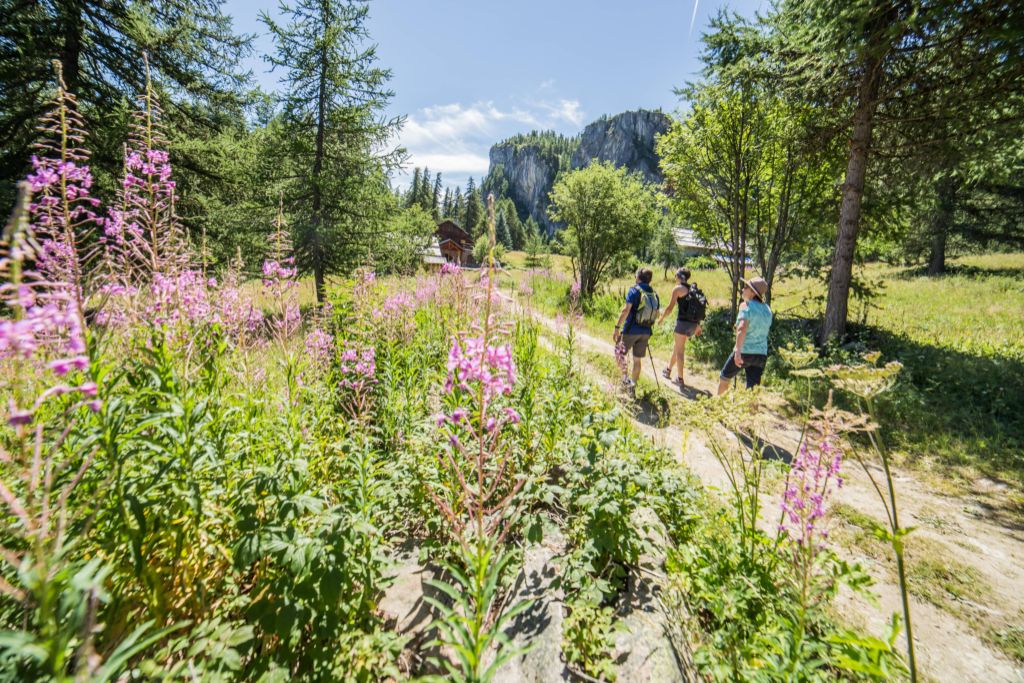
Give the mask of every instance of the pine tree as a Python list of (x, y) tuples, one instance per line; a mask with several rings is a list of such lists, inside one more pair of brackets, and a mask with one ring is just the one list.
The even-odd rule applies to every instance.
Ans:
[(285, 89), (281, 98), (285, 152), (290, 168), (285, 169), (286, 204), (293, 212), (297, 266), (313, 273), (318, 301), (323, 302), (326, 274), (351, 267), (373, 235), (379, 232), (392, 209), (386, 174), (401, 162), (399, 150), (381, 151), (401, 126), (401, 119), (380, 120), (379, 115), (394, 93), (385, 88), (391, 72), (376, 66), (376, 46), (367, 46), (367, 4), (358, 0), (299, 0), (286, 11), (287, 25), (280, 24), (264, 13), (262, 19), (275, 39), (276, 49), (270, 63), (285, 70)]
[(1021, 41), (1024, 5), (996, 0), (922, 2), (918, 0), (870, 0), (854, 3), (823, 3), (816, 0), (784, 0), (772, 18), (779, 38), (778, 54), (787, 62), (787, 80), (799, 97), (824, 102), (829, 110), (839, 113), (837, 121), (825, 122), (849, 139), (836, 240), (825, 313), (818, 339), (824, 341), (845, 335), (854, 260), (865, 189), (871, 186), (873, 158), (884, 155), (903, 156), (903, 162), (932, 154), (938, 133), (966, 134), (974, 111), (997, 112), (1005, 100), (1019, 92), (1019, 83), (1024, 74)]
[[(240, 62), (251, 50), (251, 37), (236, 35), (218, 0), (156, 0), (152, 2), (130, 2), (123, 0), (36, 0), (32, 2), (0, 2), (0, 133), (0, 212), (13, 200), (14, 183), (28, 168), (30, 146), (37, 137), (32, 125), (46, 109), (53, 85), (52, 59), (59, 60), (67, 90), (77, 96), (83, 117), (94, 137), (93, 171), (99, 186), (112, 190), (121, 169), (121, 145), (97, 142), (119, 140), (127, 123), (126, 112), (119, 111), (118, 103), (130, 103), (145, 86), (144, 54), (148, 52), (155, 82), (163, 85), (169, 134), (172, 144), (184, 139), (207, 140), (221, 131), (237, 127), (244, 118), (243, 106), (249, 103), (248, 83)], [(205, 145), (196, 145), (196, 154), (180, 165), (196, 172), (178, 175), (179, 195), (187, 195), (192, 176), (209, 175), (216, 161)]]
[(463, 228), (475, 239), (482, 234), (484, 227), (484, 206), (478, 189), (476, 188), (474, 179), (470, 177), (467, 185), (464, 222)]
[(442, 203), (441, 214), (441, 219), (447, 219), (451, 217), (452, 211), (452, 195), (449, 188), (445, 188), (444, 198)]
[(440, 220), (441, 212), (441, 199), (442, 177), (440, 171), (436, 175), (432, 192), (430, 211), (435, 222)]
[(503, 211), (497, 214), (495, 226), (496, 239), (498, 243), (502, 244), (507, 249), (512, 249), (512, 239), (510, 235), (507, 220)]
[(527, 220), (524, 224), (524, 231), (526, 240), (536, 237), (542, 237), (540, 228), (536, 220), (532, 216), (528, 216)]
[(421, 184), (421, 172), (419, 167), (415, 167), (412, 181), (405, 203), (406, 208), (419, 204), (419, 192)]
[(517, 209), (511, 199), (504, 199), (504, 211), (512, 244), (511, 248), (515, 250), (523, 250), (526, 240), (525, 227), (519, 218)]
[(417, 189), (416, 198), (416, 204), (426, 211), (430, 212), (430, 199), (432, 195), (432, 188), (429, 168), (425, 166), (420, 178), (420, 184)]
[(464, 227), (465, 223), (465, 206), (460, 187), (456, 187), (452, 204), (452, 208), (451, 217), (454, 222), (461, 227)]

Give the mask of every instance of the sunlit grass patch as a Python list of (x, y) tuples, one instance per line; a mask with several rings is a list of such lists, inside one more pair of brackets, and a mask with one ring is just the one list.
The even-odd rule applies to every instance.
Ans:
[[(1007, 655), (1018, 662), (1024, 663), (1024, 621), (1019, 621), (1015, 624), (1010, 624), (1000, 628), (991, 628), (984, 633), (984, 640), (994, 645)], [(1024, 615), (1018, 615), (1018, 619), (1023, 619)]]
[[(953, 558), (946, 544), (912, 532), (907, 539), (907, 564), (910, 590), (912, 594), (956, 616), (973, 620), (977, 618), (977, 608), (967, 604), (984, 605), (992, 597), (992, 588), (976, 568)], [(865, 555), (878, 562), (891, 577), (895, 577), (895, 565), (889, 546), (874, 535), (873, 530), (878, 524), (874, 518), (845, 503), (839, 503), (833, 507), (833, 515), (842, 523), (832, 536), (843, 546)]]

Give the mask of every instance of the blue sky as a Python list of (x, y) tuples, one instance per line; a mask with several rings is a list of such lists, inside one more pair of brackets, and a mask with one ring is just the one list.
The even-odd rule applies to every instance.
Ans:
[[(573, 135), (597, 117), (642, 107), (675, 111), (678, 103), (672, 89), (695, 77), (699, 69), (700, 35), (721, 6), (749, 16), (768, 9), (768, 0), (517, 0), (468, 2), (452, 0), (372, 0), (368, 25), (382, 65), (393, 70), (391, 85), (396, 94), (387, 113), (409, 117), (398, 141), (412, 154), (408, 167), (428, 165), (432, 174), (441, 170), (446, 185), (464, 185), (471, 174), (479, 180), (486, 172), (489, 146), (509, 135), (534, 129), (550, 129)], [(278, 0), (225, 0), (225, 11), (233, 17), (237, 31), (256, 34), (255, 48), (259, 54), (274, 49), (258, 17), (261, 10), (276, 16)], [(249, 65), (260, 83), (269, 91), (276, 87), (277, 77), (257, 55)]]

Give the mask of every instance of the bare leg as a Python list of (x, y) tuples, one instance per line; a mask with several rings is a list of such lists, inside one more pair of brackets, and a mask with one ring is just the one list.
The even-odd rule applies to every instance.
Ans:
[(634, 357), (631, 375), (633, 381), (635, 384), (638, 380), (640, 375), (643, 358)]
[(729, 388), (731, 380), (725, 379), (720, 379), (718, 391), (718, 395), (724, 394)]
[(685, 351), (688, 338), (687, 335), (675, 334), (675, 350), (673, 356), (676, 361), (677, 372), (677, 376), (680, 382), (684, 382), (685, 368)]

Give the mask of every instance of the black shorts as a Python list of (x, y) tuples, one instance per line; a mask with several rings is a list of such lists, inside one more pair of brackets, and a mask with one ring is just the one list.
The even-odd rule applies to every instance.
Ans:
[(700, 323), (677, 319), (675, 326), (675, 334), (680, 334), (689, 337), (693, 336), (700, 325)]
[(722, 369), (720, 376), (722, 380), (730, 380), (738, 374), (740, 369), (744, 369), (745, 375), (746, 386), (748, 389), (760, 384), (767, 359), (767, 355), (763, 354), (741, 354), (743, 364), (742, 368), (735, 364), (734, 354), (731, 354)]

